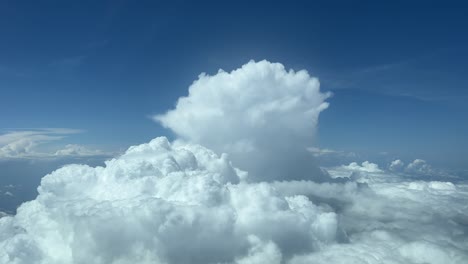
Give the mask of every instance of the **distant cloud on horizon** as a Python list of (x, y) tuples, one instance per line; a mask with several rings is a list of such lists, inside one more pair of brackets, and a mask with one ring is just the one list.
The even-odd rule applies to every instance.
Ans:
[(10, 129), (0, 135), (0, 159), (54, 159), (64, 157), (79, 157), (102, 156), (108, 156), (114, 153), (105, 152), (100, 150), (90, 149), (88, 147), (75, 144), (67, 144), (64, 146), (59, 146), (54, 149), (47, 148), (45, 147), (55, 142), (61, 142), (67, 137), (74, 134), (83, 133), (85, 130), (65, 128), (38, 128), (34, 129), (30, 128), (25, 130), (15, 129)]

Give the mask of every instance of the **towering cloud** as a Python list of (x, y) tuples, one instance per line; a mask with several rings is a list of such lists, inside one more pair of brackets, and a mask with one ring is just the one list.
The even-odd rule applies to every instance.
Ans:
[(208, 147), (218, 153), (228, 153), (231, 160), (239, 167), (249, 172), (249, 179), (253, 181), (295, 179), (318, 179), (323, 176), (320, 170), (312, 163), (311, 154), (306, 150), (312, 144), (320, 112), (328, 107), (326, 100), (330, 94), (320, 92), (318, 79), (312, 77), (304, 70), (296, 72), (292, 70), (286, 71), (282, 64), (265, 61), (256, 62), (251, 61), (240, 68), (229, 73), (221, 70), (213, 76), (203, 74), (190, 86), (188, 96), (180, 98), (175, 108), (162, 115), (155, 116), (154, 118), (181, 138)]

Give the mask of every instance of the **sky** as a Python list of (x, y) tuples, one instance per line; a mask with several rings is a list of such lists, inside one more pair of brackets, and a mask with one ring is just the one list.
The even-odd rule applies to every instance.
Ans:
[(468, 123), (466, 119), (468, 109), (465, 103), (468, 95), (466, 74), (467, 62), (466, 6), (462, 2), (400, 1), (388, 3), (333, 1), (295, 1), (291, 3), (254, 1), (230, 3), (204, 1), (200, 3), (173, 1), (169, 2), (137, 1), (47, 1), (39, 3), (28, 1), (2, 1), (0, 8), (0, 83), (2, 98), (0, 114), (2, 132), (32, 128), (72, 128), (86, 131), (61, 142), (94, 146), (101, 149), (116, 151), (136, 143), (142, 143), (158, 135), (170, 135), (167, 130), (146, 118), (172, 107), (177, 98), (186, 94), (187, 88), (202, 71), (212, 75), (220, 69), (230, 71), (251, 60), (266, 60), (283, 63), (287, 68), (304, 69), (321, 81), (321, 90), (332, 91), (331, 106), (321, 118), (318, 146), (369, 154), (388, 152), (394, 157), (425, 158), (448, 168), (466, 168)]
[(468, 119), (468, 50), (468, 5), (462, 1), (79, 1), (4, 1), (0, 1), (0, 263), (165, 263), (299, 264), (304, 263), (399, 263), (462, 264), (468, 262)]

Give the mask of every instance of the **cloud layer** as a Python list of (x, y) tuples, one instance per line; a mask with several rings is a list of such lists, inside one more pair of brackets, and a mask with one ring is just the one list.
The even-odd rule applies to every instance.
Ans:
[(42, 179), (37, 198), (22, 205), (15, 216), (0, 217), (0, 263), (26, 264), (97, 263), (123, 264), (128, 263), (236, 263), (240, 264), (273, 263), (322, 263), (463, 264), (468, 262), (468, 183), (461, 181), (416, 180), (406, 175), (429, 168), (425, 162), (416, 161), (405, 167), (401, 161), (392, 163), (391, 170), (405, 170), (405, 174), (388, 171), (369, 161), (335, 167), (321, 173), (313, 163), (313, 154), (305, 148), (310, 146), (319, 113), (326, 107), (325, 95), (319, 92), (317, 81), (303, 72), (286, 72), (282, 65), (265, 62), (250, 62), (232, 73), (219, 72), (216, 76), (202, 76), (191, 86), (189, 96), (180, 100), (175, 110), (156, 118), (183, 138), (170, 142), (161, 136), (148, 143), (130, 147), (124, 154), (106, 162), (104, 166), (68, 165), (47, 175)]
[(69, 157), (109, 156), (110, 153), (108, 153), (98, 150), (93, 150), (86, 147), (74, 144), (70, 144), (52, 151), (46, 148), (41, 147), (49, 145), (53, 142), (56, 142), (62, 140), (66, 137), (73, 134), (82, 133), (83, 131), (75, 129), (59, 128), (43, 128), (41, 129), (19, 130), (15, 130), (0, 134), (0, 159), (35, 159)]
[(84, 165), (68, 165), (42, 178), (38, 198), (22, 205), (15, 216), (4, 216), (0, 221), (0, 263), (266, 263), (465, 263), (468, 259), (468, 208), (466, 204), (468, 184), (434, 181), (413, 181), (382, 170), (370, 162), (342, 166), (337, 170), (328, 170), (334, 178), (338, 171), (354, 175), (346, 181), (339, 183), (319, 183), (311, 181), (292, 181), (249, 183), (245, 181), (246, 173), (232, 166), (226, 155), (219, 155), (204, 147), (179, 141), (171, 143), (165, 138), (157, 138), (148, 143), (131, 147), (120, 157), (107, 161), (104, 167), (91, 167)]

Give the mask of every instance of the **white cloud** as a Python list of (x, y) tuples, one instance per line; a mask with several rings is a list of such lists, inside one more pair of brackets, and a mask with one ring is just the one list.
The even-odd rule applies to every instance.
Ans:
[(60, 149), (56, 151), (54, 155), (57, 156), (76, 156), (80, 157), (91, 156), (108, 155), (108, 153), (106, 153), (100, 150), (90, 149), (84, 146), (73, 144), (68, 144), (62, 149)]
[(36, 200), (23, 204), (15, 217), (8, 217), (0, 219), (0, 263), (204, 263), (234, 262), (243, 263), (259, 263), (260, 259), (268, 259), (280, 263), (283, 257), (289, 257), (303, 251), (316, 250), (334, 241), (337, 227), (336, 214), (327, 208), (313, 204), (307, 197), (298, 195), (285, 197), (277, 193), (273, 187), (266, 183), (250, 184), (240, 182), (243, 173), (232, 167), (225, 155), (219, 156), (207, 149), (196, 145), (188, 145), (177, 142), (171, 144), (164, 138), (157, 138), (149, 143), (133, 147), (120, 157), (106, 162), (106, 166), (93, 168), (83, 165), (72, 165), (66, 166), (44, 177)]
[[(321, 184), (308, 182), (284, 182), (275, 184), (276, 189), (287, 196), (293, 193), (304, 195), (313, 200), (328, 204), (337, 212), (340, 220), (338, 226), (343, 232), (341, 238), (337, 236), (337, 242), (318, 251), (295, 255), (290, 262), (296, 264), (305, 263), (435, 263), (465, 263), (468, 259), (468, 254), (466, 237), (468, 218), (465, 201), (468, 197), (468, 185), (464, 183), (414, 181), (386, 172), (376, 173), (358, 172), (373, 175), (372, 180), (364, 184), (356, 184), (355, 180), (344, 183)], [(354, 169), (348, 173), (355, 173)]]
[(310, 147), (306, 149), (310, 152), (311, 152), (314, 157), (325, 157), (330, 156), (336, 158), (353, 158), (357, 157), (357, 154), (353, 152), (348, 152), (340, 150), (335, 150), (326, 148)]
[(405, 170), (405, 171), (409, 173), (428, 174), (432, 173), (432, 169), (430, 165), (424, 160), (420, 159), (415, 159), (414, 161), (409, 164), (408, 165)]
[(327, 148), (322, 149), (317, 147), (310, 147), (306, 149), (311, 152), (313, 155), (317, 157), (322, 156), (338, 154), (342, 154), (340, 153), (342, 152), (333, 150), (329, 149), (325, 149)]
[[(297, 95), (294, 85), (276, 86), (279, 82), (289, 84), (311, 79), (304, 73), (288, 73), (278, 64), (251, 62), (241, 70), (203, 77), (192, 85), (190, 96), (180, 102), (175, 111), (161, 117), (176, 132), (186, 129), (182, 138), (171, 143), (165, 138), (157, 138), (148, 143), (131, 147), (122, 155), (106, 162), (105, 166), (67, 165), (47, 175), (42, 179), (37, 198), (20, 206), (15, 216), (3, 216), (0, 220), (0, 263), (41, 263), (48, 264), (71, 263), (111, 263), (115, 264), (136, 263), (235, 263), (239, 264), (272, 263), (298, 264), (302, 263), (433, 264), (464, 264), (468, 262), (468, 207), (468, 182), (415, 180), (404, 173), (389, 172), (368, 161), (335, 167), (328, 171), (334, 178), (346, 175), (342, 181), (316, 182), (314, 176), (307, 180), (291, 180), (291, 171), (307, 175), (315, 173), (316, 166), (303, 165), (311, 160), (306, 139), (313, 139), (306, 131), (315, 128), (316, 124), (294, 124), (309, 120), (297, 109), (285, 114), (259, 115), (254, 123), (248, 124), (249, 115), (236, 108), (240, 101), (249, 109), (265, 103), (243, 84), (253, 82), (256, 86), (281, 87), (286, 94), (276, 97), (266, 92), (265, 96), (274, 99)], [(227, 109), (219, 101), (232, 106), (233, 112), (225, 114), (225, 120), (215, 117)], [(311, 106), (317, 118), (323, 98)], [(187, 141), (205, 142), (214, 146), (214, 150)], [(261, 120), (275, 117), (279, 124), (264, 124)], [(425, 165), (419, 161), (408, 167), (417, 171)], [(204, 98), (220, 99), (203, 107)], [(226, 96), (232, 88), (238, 96)], [(290, 117), (294, 125), (283, 127)], [(223, 143), (221, 133), (225, 131), (227, 142)], [(175, 117), (180, 117), (180, 125), (173, 123)], [(70, 152), (84, 151), (70, 146)], [(251, 160), (247, 161), (240, 157), (241, 152)], [(314, 90), (314, 96), (325, 96)], [(240, 86), (246, 93), (238, 92)], [(289, 137), (296, 132), (299, 137)], [(264, 179), (269, 182), (254, 182)]]
[(42, 129), (19, 130), (10, 131), (0, 135), (0, 159), (28, 159), (55, 158), (65, 156), (69, 157), (72, 156), (76, 157), (87, 156), (109, 155), (110, 154), (97, 150), (91, 150), (83, 146), (72, 144), (67, 145), (62, 149), (51, 151), (43, 147), (55, 142), (62, 140), (69, 135), (83, 132), (82, 130), (62, 128), (46, 128)]
[(248, 255), (236, 260), (236, 264), (261, 264), (265, 263), (274, 264), (281, 264), (282, 256), (280, 249), (271, 241), (265, 242), (262, 241), (257, 237), (253, 235), (247, 238), (252, 245), (249, 250)]
[(18, 131), (14, 132), (10, 132), (2, 135), (0, 135), (0, 157), (6, 158), (25, 157), (39, 156), (42, 153), (38, 153), (34, 150), (37, 146), (44, 143), (62, 139), (64, 137), (56, 134), (44, 133), (34, 131)]
[(189, 95), (179, 99), (175, 108), (162, 115), (158, 115), (153, 118), (171, 130), (182, 139), (201, 144), (219, 153), (228, 153), (231, 160), (241, 168), (249, 172), (249, 178), (254, 181), (281, 179), (287, 175), (291, 179), (318, 179), (323, 176), (318, 167), (314, 165), (306, 148), (312, 144), (320, 112), (328, 107), (326, 100), (331, 94), (320, 92), (318, 79), (312, 77), (304, 70), (299, 71), (287, 70), (279, 63), (271, 63), (265, 60), (258, 62), (251, 61), (240, 68), (230, 72), (220, 71), (212, 76), (202, 74), (189, 88)]
[(352, 180), (361, 183), (366, 183), (370, 181), (374, 181), (375, 178), (379, 178), (383, 172), (377, 164), (367, 161), (363, 161), (360, 166), (357, 162), (352, 162), (348, 165), (344, 165), (327, 168), (326, 170), (329, 174), (331, 178), (345, 180)]
[(389, 166), (389, 170), (397, 172), (403, 170), (404, 166), (404, 162), (399, 159), (392, 161), (390, 165)]
[(14, 129), (5, 133), (0, 135), (0, 145), (6, 145), (16, 141), (26, 138), (37, 138), (38, 141), (49, 141), (61, 139), (63, 136), (73, 134), (84, 132), (82, 130), (63, 128), (42, 128), (40, 129), (36, 129), (22, 130)]
[(361, 165), (355, 162), (350, 163), (349, 165), (345, 166), (344, 167), (349, 170), (354, 171), (370, 172), (373, 173), (383, 172), (378, 166), (377, 164), (369, 162), (370, 161), (365, 161), (361, 163)]
[(401, 173), (403, 173), (410, 177), (417, 178), (425, 177), (426, 178), (443, 179), (458, 178), (449, 172), (442, 170), (434, 168), (423, 159), (416, 159), (409, 163), (405, 166), (404, 162), (398, 159), (393, 161), (392, 161), (388, 167), (390, 171)]
[[(218, 155), (202, 146), (175, 141), (172, 145), (164, 138), (157, 138), (146, 144), (131, 147), (121, 156), (106, 162), (106, 166), (93, 168), (85, 165), (68, 165), (44, 177), (39, 188), (39, 197), (21, 206), (16, 216), (3, 217), (0, 221), (0, 263), (250, 263), (465, 263), (468, 259), (466, 232), (468, 217), (465, 210), (468, 191), (468, 184), (432, 181), (413, 181), (385, 172), (372, 163), (352, 164), (340, 167), (343, 171), (376, 177), (366, 183), (359, 183), (353, 179), (342, 183), (318, 183), (311, 181), (285, 181), (269, 183), (249, 183), (244, 181), (245, 173), (233, 167), (226, 155)], [(432, 253), (423, 254), (426, 249)]]

